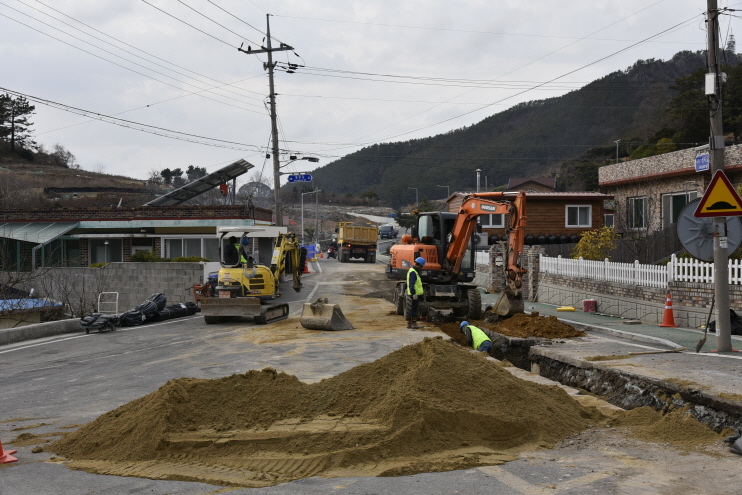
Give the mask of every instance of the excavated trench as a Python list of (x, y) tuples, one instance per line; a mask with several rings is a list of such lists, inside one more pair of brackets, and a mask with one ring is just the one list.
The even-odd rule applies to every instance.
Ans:
[[(726, 428), (738, 429), (742, 423), (742, 407), (739, 403), (708, 394), (699, 390), (605, 366), (560, 354), (558, 344), (565, 339), (586, 335), (582, 331), (561, 322), (555, 316), (519, 315), (502, 321), (485, 313), (484, 320), (471, 322), (484, 330), (493, 342), (492, 357), (510, 362), (515, 366), (568, 386), (583, 390), (621, 408), (629, 410), (647, 406), (664, 413), (680, 409), (688, 412), (715, 431), (719, 432)], [(466, 340), (459, 330), (458, 322), (438, 324), (441, 330), (462, 346), (466, 346)]]

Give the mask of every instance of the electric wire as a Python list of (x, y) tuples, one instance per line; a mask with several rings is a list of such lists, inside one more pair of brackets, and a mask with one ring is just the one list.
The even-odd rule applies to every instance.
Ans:
[(256, 44), (254, 41), (249, 40), (249, 38), (243, 36), (220, 23), (209, 17), (185, 3), (183, 0), (178, 0), (179, 4), (180, 3), (194, 12), (226, 30), (242, 39), (243, 39), (251, 43)]
[[(7, 88), (0, 87), (0, 90), (10, 94), (23, 97), (28, 100), (57, 109), (84, 116), (91, 117), (104, 122), (121, 126), (157, 135), (174, 139), (178, 139), (204, 145), (246, 151), (260, 151), (263, 149), (256, 145), (231, 141), (188, 133), (151, 125), (141, 123), (83, 109), (27, 94)], [(163, 133), (170, 133), (175, 134), (178, 136), (169, 135)], [(198, 140), (208, 140), (206, 141), (196, 141)]]
[[(174, 63), (167, 60), (128, 43), (102, 31), (45, 3), (40, 0), (34, 0), (38, 3), (49, 9), (90, 29), (133, 49), (141, 52), (149, 56), (199, 76), (213, 81), (223, 85), (227, 85), (248, 93), (261, 94), (256, 92), (234, 86), (235, 83), (226, 83)], [(60, 22), (64, 22), (39, 9), (34, 8), (21, 0), (15, 0), (27, 6)], [(251, 97), (247, 95), (239, 95), (253, 99), (260, 100), (260, 98)], [(85, 32), (69, 24), (64, 23), (82, 32)], [(116, 46), (106, 41), (101, 40), (113, 46)], [(84, 33), (91, 36), (93, 36), (88, 33)]]
[[(0, 13), (0, 16), (4, 17), (46, 36), (69, 46), (119, 67), (166, 85), (218, 103), (250, 112), (256, 113), (260, 112), (239, 106), (190, 91), (152, 76), (103, 57), (83, 48), (79, 47), (52, 35), (2, 13)], [(203, 90), (203, 89), (193, 84), (186, 82), (124, 58), (100, 47), (95, 47), (100, 50), (138, 66), (190, 86)], [(90, 43), (60, 30), (62, 32), (73, 38), (88, 44)], [(252, 104), (221, 95), (219, 96), (237, 101), (241, 103)], [(37, 19), (33, 19), (58, 30), (59, 29), (52, 26)], [(7, 5), (0, 3), (0, 5)]]

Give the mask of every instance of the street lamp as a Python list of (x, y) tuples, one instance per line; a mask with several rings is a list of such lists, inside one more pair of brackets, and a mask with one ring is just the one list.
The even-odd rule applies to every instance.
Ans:
[(619, 139), (615, 141), (616, 145), (616, 164), (620, 163), (619, 162), (619, 143), (622, 141)]
[(446, 187), (447, 189), (447, 199), (449, 195), (450, 197), (450, 193), (449, 186), (445, 185), (437, 185), (437, 187)]
[(407, 187), (410, 189), (414, 189), (416, 193), (416, 201), (415, 206), (417, 207), (419, 203), (418, 198), (418, 188), (411, 187)]
[[(281, 175), (294, 175), (290, 173), (282, 173), (279, 171), (280, 167), (278, 163), (278, 159), (274, 157), (274, 197), (276, 221), (276, 226), (283, 226), (283, 221), (281, 200), (280, 193), (280, 179)], [(289, 160), (284, 166), (284, 167), (297, 160), (306, 160), (315, 163), (319, 161), (319, 158), (313, 157), (299, 157), (295, 155), (290, 155)], [(277, 137), (274, 137), (274, 142), (277, 142)], [(274, 151), (274, 155), (277, 153), (277, 147)], [(266, 157), (267, 158), (271, 157), (269, 153)]]
[(481, 169), (477, 169), (476, 171), (477, 175), (477, 181), (476, 192), (479, 193), (480, 191), (480, 179)]
[(316, 189), (315, 190), (308, 192), (301, 193), (301, 241), (303, 244), (305, 235), (304, 228), (304, 195), (308, 194), (312, 194), (317, 193), (322, 191)]
[(689, 202), (689, 197), (688, 186), (691, 185), (697, 187), (700, 185), (694, 181), (686, 181), (685, 184), (685, 195), (686, 203), (687, 205), (690, 201)]
[(109, 243), (108, 239), (107, 241), (106, 239), (104, 242), (104, 262), (107, 263), (107, 250)]

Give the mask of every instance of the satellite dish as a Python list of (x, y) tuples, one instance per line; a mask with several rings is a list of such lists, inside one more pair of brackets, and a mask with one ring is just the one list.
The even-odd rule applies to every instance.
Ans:
[[(713, 223), (713, 218), (707, 217), (694, 217), (695, 212), (701, 197), (688, 203), (681, 212), (677, 222), (677, 235), (682, 245), (690, 255), (702, 261), (709, 262), (714, 262)], [(727, 257), (734, 253), (742, 242), (742, 223), (738, 216), (726, 217), (727, 227)]]

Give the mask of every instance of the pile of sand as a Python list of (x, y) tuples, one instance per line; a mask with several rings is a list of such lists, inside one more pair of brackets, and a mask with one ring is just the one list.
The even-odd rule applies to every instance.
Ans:
[[(582, 337), (585, 333), (576, 329), (571, 325), (561, 322), (554, 316), (546, 317), (537, 315), (518, 314), (493, 324), (485, 320), (469, 322), (477, 327), (512, 337), (523, 338), (535, 337), (552, 339)], [(441, 330), (457, 343), (463, 346), (467, 346), (466, 337), (460, 332), (460, 322), (452, 322), (438, 325)]]
[(553, 316), (544, 317), (536, 315), (517, 314), (500, 322), (496, 326), (491, 328), (495, 332), (513, 337), (526, 338), (530, 337), (547, 338), (551, 339), (558, 338), (572, 338), (585, 336), (584, 332), (577, 330), (571, 325), (559, 321), (557, 317)]
[(428, 339), (315, 384), (304, 384), (294, 377), (268, 369), (212, 380), (185, 378), (170, 381), (158, 390), (106, 414), (49, 446), (48, 450), (73, 460), (71, 467), (98, 473), (198, 481), (241, 486), (265, 486), (310, 476), (389, 476), (458, 469), (511, 461), (519, 451), (549, 447), (603, 419), (596, 410), (579, 405), (561, 389), (520, 380), (486, 357), (457, 347), (441, 339)]

